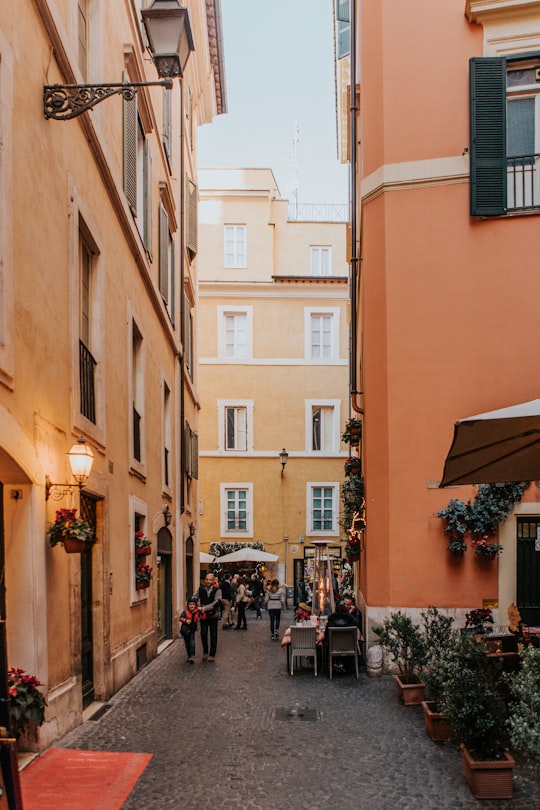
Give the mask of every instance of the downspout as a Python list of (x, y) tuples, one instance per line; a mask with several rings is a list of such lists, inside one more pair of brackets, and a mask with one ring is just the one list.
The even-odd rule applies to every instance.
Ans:
[(359, 273), (359, 261), (357, 239), (358, 230), (357, 225), (357, 111), (356, 77), (357, 73), (356, 56), (357, 52), (356, 35), (356, 0), (350, 3), (350, 93), (349, 126), (350, 178), (351, 236), (350, 279), (351, 321), (350, 332), (350, 362), (349, 377), (351, 408), (357, 413), (363, 414), (363, 406), (358, 402), (362, 392), (357, 390), (358, 364), (358, 318), (357, 314)]
[[(180, 414), (179, 418), (180, 424), (180, 490), (179, 496), (180, 515), (185, 513), (185, 468), (186, 454), (185, 441), (186, 437), (185, 424), (185, 349), (184, 345), (185, 327), (185, 301), (184, 288), (185, 264), (185, 177), (184, 138), (185, 134), (184, 107), (184, 80), (180, 79), (181, 104), (180, 127), (180, 221), (179, 225), (180, 237), (180, 279), (179, 290), (180, 300), (179, 304), (180, 320)], [(183, 541), (183, 527), (181, 535)]]

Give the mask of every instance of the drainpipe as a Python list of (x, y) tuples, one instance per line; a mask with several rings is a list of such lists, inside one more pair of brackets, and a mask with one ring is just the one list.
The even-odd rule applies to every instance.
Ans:
[(358, 362), (358, 320), (357, 315), (359, 276), (359, 261), (357, 241), (357, 111), (356, 78), (357, 74), (356, 56), (357, 52), (356, 37), (357, 2), (353, 0), (350, 4), (350, 94), (349, 127), (350, 172), (351, 240), (350, 277), (351, 323), (350, 330), (350, 360), (349, 379), (351, 408), (358, 413), (363, 414), (363, 407), (359, 403), (359, 398), (362, 392), (357, 390)]

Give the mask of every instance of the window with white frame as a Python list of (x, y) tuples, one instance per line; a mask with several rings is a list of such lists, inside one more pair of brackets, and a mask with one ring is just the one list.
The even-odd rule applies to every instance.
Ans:
[(325, 362), (338, 359), (339, 341), (339, 309), (333, 308), (305, 309), (305, 355), (308, 360)]
[(253, 313), (252, 308), (231, 311), (226, 308), (220, 307), (218, 311), (220, 327), (218, 339), (219, 343), (218, 350), (220, 358), (235, 360), (245, 360), (251, 358), (252, 348), (252, 319)]
[(131, 450), (132, 460), (141, 464), (143, 463), (144, 443), (144, 347), (142, 334), (133, 320), (132, 325), (132, 346), (131, 369), (132, 373), (131, 388), (131, 406), (132, 444)]
[(336, 483), (328, 483), (307, 483), (307, 497), (308, 503), (307, 514), (308, 518), (307, 523), (307, 534), (320, 536), (323, 535), (338, 535), (338, 503), (339, 485)]
[(307, 400), (306, 405), (306, 451), (322, 454), (339, 452), (340, 400), (327, 400), (319, 401)]
[(253, 529), (252, 485), (241, 483), (221, 484), (221, 496), (220, 500), (221, 512), (221, 535), (233, 537), (253, 537)]
[(331, 276), (331, 246), (310, 246), (310, 267), (311, 275), (316, 276)]
[(80, 413), (92, 423), (96, 424), (96, 376), (95, 372), (97, 363), (95, 356), (95, 321), (94, 310), (96, 294), (95, 289), (95, 264), (97, 251), (82, 220), (80, 220), (79, 229), (79, 282), (80, 296), (79, 319), (79, 389)]
[(243, 268), (247, 266), (247, 229), (245, 225), (224, 225), (224, 266), (227, 268)]
[(174, 306), (175, 298), (175, 264), (174, 241), (169, 225), (169, 218), (164, 205), (160, 202), (159, 217), (159, 287), (161, 295), (173, 324), (175, 321), (175, 310)]
[(254, 405), (253, 401), (227, 400), (218, 400), (219, 435), (219, 449), (224, 451), (237, 452), (244, 452), (253, 449), (253, 411)]

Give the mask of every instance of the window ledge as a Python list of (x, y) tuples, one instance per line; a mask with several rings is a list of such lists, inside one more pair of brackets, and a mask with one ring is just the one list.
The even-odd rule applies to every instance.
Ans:
[(466, 0), (465, 13), (468, 22), (482, 24), (488, 19), (510, 17), (515, 18), (516, 14), (529, 14), (540, 13), (540, 0)]

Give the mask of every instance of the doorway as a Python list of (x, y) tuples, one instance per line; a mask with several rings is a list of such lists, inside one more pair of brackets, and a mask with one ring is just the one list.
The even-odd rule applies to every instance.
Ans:
[(527, 625), (540, 626), (540, 516), (533, 516), (529, 517), (517, 516), (517, 545), (516, 602), (523, 621)]
[(172, 536), (170, 532), (167, 528), (162, 527), (158, 532), (157, 538), (158, 546), (158, 555), (157, 559), (158, 575), (158, 614), (157, 618), (158, 622), (158, 644), (167, 639), (172, 638)]
[[(82, 701), (84, 709), (94, 700), (94, 653), (93, 630), (93, 592), (92, 581), (93, 577), (92, 554), (92, 544), (86, 550), (80, 554), (81, 578), (81, 598), (80, 602), (81, 636)], [(80, 499), (80, 516), (90, 524), (96, 533), (97, 527), (97, 515), (96, 500), (81, 492)]]

